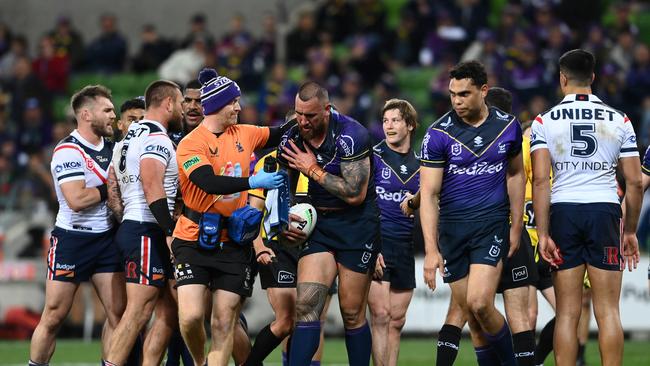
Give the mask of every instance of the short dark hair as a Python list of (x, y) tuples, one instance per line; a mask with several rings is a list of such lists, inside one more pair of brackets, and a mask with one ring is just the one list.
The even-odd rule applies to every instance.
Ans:
[(201, 84), (197, 79), (193, 79), (186, 84), (184, 90), (183, 89), (184, 93), (187, 89), (201, 89), (202, 85)]
[(575, 49), (566, 52), (559, 58), (559, 64), (560, 72), (564, 74), (569, 80), (580, 86), (587, 86), (591, 85), (595, 67), (595, 58), (592, 53), (582, 49)]
[(180, 90), (179, 85), (171, 81), (165, 80), (158, 80), (153, 82), (146, 88), (145, 93), (145, 109), (149, 109), (151, 107), (155, 107), (160, 105), (165, 98), (170, 97), (175, 98), (175, 90)]
[(120, 109), (120, 113), (123, 113), (128, 110), (133, 109), (145, 109), (145, 105), (144, 98), (142, 97), (138, 97), (131, 99), (127, 100), (121, 105)]
[(104, 97), (110, 100), (112, 98), (111, 91), (106, 87), (102, 85), (88, 85), (83, 88), (74, 94), (71, 98), (71, 106), (75, 114), (77, 114), (81, 108), (87, 105), (88, 103), (93, 102), (99, 97)]
[(466, 78), (471, 79), (473, 84), (480, 88), (483, 85), (487, 84), (487, 73), (484, 66), (480, 62), (472, 60), (470, 61), (462, 62), (454, 66), (449, 72), (449, 77), (454, 79), (461, 80)]
[(298, 93), (298, 97), (303, 101), (307, 101), (315, 97), (319, 99), (319, 101), (324, 102), (329, 102), (329, 95), (327, 89), (326, 89), (317, 83), (313, 81), (307, 81), (300, 86)]
[(512, 94), (507, 90), (503, 88), (499, 87), (491, 87), (488, 91), (485, 100), (488, 105), (496, 107), (503, 111), (508, 113), (512, 113)]
[(382, 120), (384, 115), (388, 110), (397, 109), (408, 126), (414, 127), (410, 134), (413, 134), (417, 128), (418, 124), (418, 117), (417, 112), (410, 102), (402, 99), (394, 99), (396, 98), (386, 101), (382, 109), (381, 116), (382, 114)]

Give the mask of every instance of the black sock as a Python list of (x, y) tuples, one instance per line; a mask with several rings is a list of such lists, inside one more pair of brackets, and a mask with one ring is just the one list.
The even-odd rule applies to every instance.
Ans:
[(444, 324), (440, 330), (437, 345), (436, 366), (442, 366), (453, 365), (459, 350), (461, 335), (461, 330), (462, 329), (450, 324)]
[(584, 354), (585, 356), (585, 349), (586, 345), (584, 344), (580, 344), (579, 343), (578, 348), (577, 360), (582, 361), (586, 360), (585, 359)]
[(513, 341), (513, 347), (518, 366), (535, 366), (535, 336), (534, 331), (530, 330), (528, 331), (520, 332), (512, 335)]
[(251, 365), (261, 365), (265, 358), (281, 343), (283, 339), (276, 336), (271, 330), (270, 324), (269, 324), (259, 332), (255, 339), (255, 341), (250, 353), (244, 365), (250, 366)]
[(539, 341), (537, 344), (535, 351), (535, 362), (537, 365), (542, 364), (553, 349), (553, 337), (555, 322), (555, 316), (545, 325), (540, 333)]

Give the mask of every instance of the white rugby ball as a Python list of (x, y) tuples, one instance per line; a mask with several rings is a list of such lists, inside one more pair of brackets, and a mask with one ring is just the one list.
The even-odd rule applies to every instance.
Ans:
[(316, 210), (311, 204), (307, 203), (298, 203), (290, 208), (290, 214), (300, 217), (302, 222), (298, 221), (291, 221), (292, 226), (299, 229), (304, 232), (307, 236), (311, 235), (315, 227), (317, 220), (317, 215)]

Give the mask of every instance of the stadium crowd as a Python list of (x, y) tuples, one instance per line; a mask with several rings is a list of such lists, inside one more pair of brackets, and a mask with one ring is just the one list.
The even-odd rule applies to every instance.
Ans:
[[(238, 193), (257, 188), (272, 190), (285, 185), (280, 173), (266, 172), (266, 168), (246, 178), (251, 151), (279, 146), (277, 152), (282, 165), (302, 174), (309, 179), (309, 195), (321, 217), (315, 233), (302, 250), (296, 275), (297, 289), (295, 320), (292, 314), (294, 336), (290, 341), (292, 364), (308, 364), (316, 352), (321, 329), (320, 316), (333, 280), (338, 273), (341, 289), (339, 296), (346, 332), (346, 343), (351, 364), (366, 364), (370, 356), (370, 329), (365, 317), (366, 302), (370, 300), (374, 338), (379, 319), (375, 312), (381, 310), (371, 298), (352, 296), (371, 288), (369, 273), (380, 279), (394, 264), (378, 251), (377, 237), (386, 238), (384, 217), (380, 233), (375, 198), (375, 183), (380, 192), (380, 176), (374, 176), (369, 160), (373, 158), (372, 145), (377, 153), (385, 148), (376, 164), (412, 154), (411, 145), (420, 145), (413, 137), (421, 135), (417, 129), (417, 115), (434, 120), (448, 112), (450, 97), (455, 110), (446, 125), (441, 121), (435, 122), (446, 131), (453, 125), (451, 117), (479, 126), (488, 119), (491, 127), (503, 124), (504, 135), (496, 134), (493, 140), (500, 141), (494, 167), (507, 165), (509, 171), (501, 173), (505, 179), (487, 185), (496, 192), (492, 197), (501, 197), (485, 206), (498, 205), (498, 225), (491, 228), (495, 243), (500, 245), (510, 229), (510, 248), (513, 252), (518, 246), (523, 204), (525, 175), (521, 149), (522, 128), (517, 121), (527, 122), (534, 119), (539, 123), (533, 126), (531, 150), (539, 150), (543, 131), (541, 115), (561, 100), (562, 95), (578, 95), (575, 100), (566, 100), (562, 103), (577, 103), (581, 100), (595, 100), (627, 112), (615, 121), (622, 124), (631, 121), (637, 132), (636, 137), (629, 123), (625, 129), (625, 146), (616, 146), (626, 158), (635, 158), (637, 143), (643, 150), (650, 142), (650, 51), (635, 22), (641, 12), (649, 10), (636, 2), (604, 3), (580, 12), (575, 11), (576, 2), (533, 1), (507, 2), (495, 12), (489, 1), (472, 0), (444, 1), (408, 1), (399, 12), (396, 26), (389, 27), (387, 7), (382, 1), (364, 0), (355, 1), (322, 1), (314, 9), (298, 11), (296, 24), (283, 41), (285, 54), (278, 54), (275, 17), (269, 13), (262, 20), (264, 35), (256, 38), (246, 29), (246, 19), (240, 14), (234, 15), (228, 31), (217, 38), (209, 33), (205, 15), (197, 14), (190, 21), (191, 32), (182, 40), (165, 40), (158, 36), (155, 25), (143, 25), (141, 49), (130, 57), (126, 40), (120, 35), (117, 20), (113, 15), (105, 14), (100, 17), (102, 35), (86, 45), (70, 18), (59, 18), (54, 30), (40, 38), (38, 55), (31, 58), (25, 38), (4, 27), (0, 29), (0, 73), (2, 92), (0, 122), (0, 189), (2, 193), (1, 209), (32, 209), (40, 200), (55, 212), (63, 197), (67, 204), (60, 208), (47, 262), (53, 261), (59, 239), (61, 243), (75, 241), (70, 229), (60, 230), (60, 223), (78, 229), (79, 223), (74, 221), (78, 211), (99, 204), (101, 214), (92, 217), (99, 225), (79, 229), (103, 235), (112, 235), (110, 226), (104, 229), (102, 218), (109, 208), (118, 215), (136, 212), (124, 207), (130, 199), (136, 199), (147, 213), (141, 217), (131, 216), (133, 229), (122, 223), (120, 245), (136, 242), (123, 237), (141, 237), (130, 230), (139, 230), (144, 222), (152, 223), (142, 238), (156, 237), (161, 243), (166, 238), (175, 259), (175, 275), (179, 288), (177, 300), (180, 304), (180, 331), (195, 362), (224, 363), (238, 350), (236, 335), (239, 325), (235, 320), (244, 298), (250, 296), (250, 269), (243, 253), (254, 249), (237, 247), (235, 240), (221, 232), (215, 238), (205, 234), (207, 213), (216, 213), (231, 218), (246, 205), (246, 196)], [(477, 291), (467, 290), (478, 284), (471, 279), (482, 276), (474, 264), (484, 265), (481, 270), (496, 283), (482, 289), (489, 299), (497, 290), (496, 275), (501, 270), (499, 260), (509, 253), (507, 249), (501, 253), (492, 245), (488, 254), (496, 259), (497, 264), (472, 261), (472, 271), (454, 273), (452, 280), (438, 257), (447, 259), (450, 253), (431, 251), (431, 242), (439, 233), (429, 227), (424, 231), (426, 252), (425, 263), (425, 281), (431, 289), (435, 288), (435, 271), (439, 266), (441, 275), (452, 284), (452, 293), (470, 294), (458, 303), (465, 315), (470, 314), (469, 323), (476, 342), (483, 343), (476, 351), (479, 364), (489, 364), (491, 356), (480, 352), (496, 352), (503, 362), (521, 364), (533, 364), (532, 354), (522, 355), (522, 344), (515, 341), (513, 353), (510, 331), (504, 317), (494, 311), (493, 304), (482, 303)], [(138, 333), (153, 311), (159, 295), (155, 291), (146, 296), (134, 286), (148, 285), (161, 287), (161, 294), (167, 291), (163, 279), (168, 277), (171, 269), (165, 269), (164, 276), (155, 277), (159, 272), (148, 273), (149, 260), (166, 262), (169, 252), (152, 254), (134, 254), (126, 259), (141, 263), (137, 270), (126, 267), (128, 306), (116, 295), (115, 309), (106, 308), (109, 318), (103, 336), (108, 337), (115, 331), (110, 350), (105, 355), (105, 365), (127, 364), (128, 350), (138, 342)], [(95, 86), (76, 91), (71, 101), (75, 120), (56, 120), (55, 100), (70, 95), (69, 79), (84, 73), (142, 73), (156, 72), (162, 81), (155, 82), (142, 92), (145, 96), (144, 121), (123, 129), (117, 121), (119, 106), (112, 107), (110, 91)], [(436, 126), (428, 129), (422, 142), (423, 192), (423, 217), (438, 220), (439, 214), (446, 230), (441, 236), (455, 237), (452, 226), (445, 226), (457, 218), (444, 207), (452, 207), (449, 196), (440, 201), (440, 214), (435, 200), (444, 179), (435, 172), (444, 165), (436, 159), (449, 134)], [(55, 153), (63, 148), (79, 149), (87, 140), (90, 135), (101, 149), (88, 155), (105, 171), (104, 177), (86, 160), (87, 166), (96, 173), (100, 181), (96, 191), (89, 181), (77, 187), (79, 172), (65, 174), (62, 170), (74, 170), (67, 160), (70, 153)], [(50, 346), (57, 328), (57, 304), (48, 303), (32, 345), (32, 365), (42, 365), (54, 351)], [(395, 75), (414, 68), (436, 70), (428, 84), (426, 104), (413, 106), (399, 97), (413, 92), (400, 83)], [(211, 353), (206, 356), (200, 349), (205, 342), (205, 334), (198, 336), (196, 330), (203, 327), (204, 314), (210, 309), (209, 302), (195, 303), (196, 298), (203, 299), (203, 286), (213, 290), (212, 333), (222, 335), (226, 341), (222, 344), (213, 342)], [(187, 128), (181, 133), (186, 136), (178, 145), (178, 156), (166, 133), (188, 121), (188, 106), (200, 101), (205, 118), (193, 131)], [(247, 364), (257, 364), (285, 338), (274, 336), (272, 322), (256, 340)], [(474, 89), (487, 93), (487, 85), (502, 87), (510, 92), (507, 107), (496, 109), (494, 102), (484, 103), (485, 95), (471, 97)], [(222, 253), (229, 253), (229, 274), (218, 274), (222, 269), (204, 261), (203, 256), (225, 259), (221, 255), (202, 251), (220, 246)], [(185, 205), (178, 224), (173, 223), (169, 209), (173, 209), (179, 171)], [(543, 257), (561, 270), (573, 268), (554, 257), (546, 231), (540, 231)], [(388, 164), (380, 173), (384, 180), (391, 176), (384, 171), (401, 170), (403, 175), (413, 167), (412, 177), (417, 175), (417, 160), (403, 160), (401, 167)], [(103, 145), (104, 137), (109, 137), (117, 143), (112, 161), (121, 164), (116, 178), (109, 170), (107, 158), (100, 154), (112, 149), (112, 144)], [(339, 216), (345, 218), (340, 222), (354, 229), (363, 220), (367, 220), (363, 230), (350, 230), (357, 235), (335, 241)], [(625, 180), (633, 182), (632, 190), (640, 189), (641, 180), (629, 172), (641, 170), (627, 159), (624, 168)], [(419, 205), (420, 195), (411, 189), (414, 196), (407, 196), (399, 209), (406, 213)], [(378, 364), (397, 362), (397, 354), (375, 354), (377, 346), (373, 343), (373, 361)], [(640, 207), (640, 196), (636, 207), (628, 202), (628, 225), (634, 227)], [(70, 273), (49, 267), (48, 279), (66, 282)], [(76, 292), (76, 287), (47, 283), (49, 293)], [(548, 181), (546, 170), (535, 170), (536, 190), (542, 192), (541, 182)], [(146, 135), (136, 143), (140, 156), (126, 158), (130, 143), (139, 139), (145, 129)], [(172, 328), (178, 323), (175, 312), (170, 312), (165, 335), (171, 338)], [(135, 182), (128, 176), (122, 163), (139, 166)], [(508, 214), (503, 203), (509, 200), (502, 197), (505, 190), (510, 198), (510, 212), (517, 225), (508, 224)], [(408, 306), (414, 285), (408, 282), (395, 288), (409, 293), (404, 309)], [(140, 313), (132, 308), (133, 299), (144, 301), (148, 311)], [(100, 271), (91, 274), (94, 282), (97, 274), (118, 273), (107, 268), (116, 264), (106, 262)], [(288, 112), (295, 112), (298, 128), (283, 122)], [(558, 326), (571, 328), (566, 317), (562, 311), (558, 316)], [(238, 156), (236, 165), (226, 165), (225, 156), (232, 153)], [(336, 142), (332, 145), (327, 144), (329, 134), (324, 133), (330, 125)], [(546, 164), (545, 155), (538, 153), (532, 163)], [(482, 137), (478, 135), (471, 140), (476, 148), (483, 146)], [(620, 265), (618, 251), (615, 260), (607, 256), (608, 266)], [(386, 291), (385, 296), (393, 289), (394, 282), (385, 275), (390, 285), (381, 291)], [(152, 345), (148, 339), (144, 342), (145, 360)], [(360, 263), (351, 257), (355, 249), (362, 253)], [(320, 273), (308, 270), (318, 263), (325, 269)], [(197, 157), (197, 150), (212, 158), (206, 162)], [(114, 136), (107, 125), (97, 126), (99, 120), (114, 125)], [(559, 299), (560, 309), (569, 309), (568, 300)], [(256, 247), (258, 262), (261, 255), (273, 253)], [(406, 112), (414, 120), (399, 127), (393, 127), (406, 120)], [(293, 234), (285, 234), (289, 241), (304, 239)], [(127, 307), (118, 326), (117, 320), (122, 306)], [(589, 138), (579, 134), (587, 144), (583, 150), (590, 150)], [(331, 155), (331, 164), (323, 164), (321, 153), (326, 158)], [(221, 169), (225, 174), (215, 175), (210, 166)], [(450, 153), (457, 157), (463, 153), (451, 147)], [(164, 160), (164, 166), (155, 166), (153, 159)], [(339, 137), (350, 139), (351, 145), (339, 142)], [(255, 100), (245, 98), (248, 91), (257, 96)], [(214, 152), (208, 142), (216, 140), (217, 148)], [(396, 326), (398, 345), (402, 323)], [(51, 160), (61, 163), (50, 171)], [(107, 251), (99, 254), (104, 261), (110, 255)], [(534, 350), (534, 332), (531, 345), (524, 353)], [(476, 226), (477, 236), (484, 235), (483, 229)], [(125, 104), (139, 105), (136, 97)], [(126, 317), (127, 313), (139, 320), (134, 323)], [(575, 275), (571, 276), (581, 283), (583, 274)], [(592, 91), (601, 99), (588, 99)], [(593, 70), (596, 76), (594, 83), (589, 80)], [(628, 252), (626, 247), (625, 257), (639, 257)], [(144, 165), (145, 155), (150, 155), (148, 165)], [(582, 296), (582, 287), (572, 295)], [(385, 146), (374, 145), (386, 138)], [(632, 246), (630, 237), (626, 236), (626, 245)], [(154, 139), (164, 139), (164, 143), (153, 143)], [(419, 119), (426, 127), (431, 121)], [(297, 69), (300, 77), (290, 77)], [(564, 356), (574, 351), (562, 349)], [(298, 142), (304, 144), (305, 150), (296, 146)], [(71, 202), (84, 202), (74, 208)], [(597, 286), (606, 283), (601, 276)], [(572, 53), (567, 51), (576, 49), (587, 50)], [(461, 174), (450, 169), (448, 175)], [(101, 276), (101, 281), (108, 281), (109, 276)], [(398, 239), (412, 242), (412, 237)], [(264, 128), (258, 129), (246, 125), (257, 125)], [(490, 19), (490, 14), (499, 18), (495, 21)], [(101, 203), (108, 199), (108, 208)], [(118, 342), (126, 342), (123, 346), (117, 347)], [(253, 354), (260, 359), (252, 362)], [(212, 193), (218, 195), (214, 201), (211, 197)], [(230, 203), (217, 202), (222, 198)], [(150, 244), (142, 242), (142, 249)], [(415, 165), (407, 169), (406, 163)], [(487, 207), (485, 214), (492, 215)], [(260, 261), (272, 261), (265, 257)], [(225, 142), (232, 143), (236, 150)], [(502, 114), (502, 110), (513, 114)], [(190, 268), (197, 273), (194, 277)], [(136, 188), (127, 185), (135, 183)], [(379, 264), (374, 268), (375, 259)]]

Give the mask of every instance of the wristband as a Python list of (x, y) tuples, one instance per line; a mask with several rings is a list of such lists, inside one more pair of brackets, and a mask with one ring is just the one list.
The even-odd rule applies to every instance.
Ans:
[(272, 255), (270, 254), (272, 253), (267, 250), (264, 250), (260, 252), (256, 255), (256, 259), (259, 259), (260, 256), (264, 254)]
[(317, 182), (319, 182), (322, 176), (326, 173), (324, 169), (317, 164), (316, 163), (312, 165), (311, 165), (308, 170), (308, 177), (316, 181)]
[(413, 199), (409, 199), (407, 202), (407, 206), (411, 209), (415, 210), (416, 208), (413, 203)]
[(106, 200), (108, 196), (108, 191), (106, 183), (101, 185), (96, 187), (98, 189), (100, 196), (100, 202), (102, 202)]

